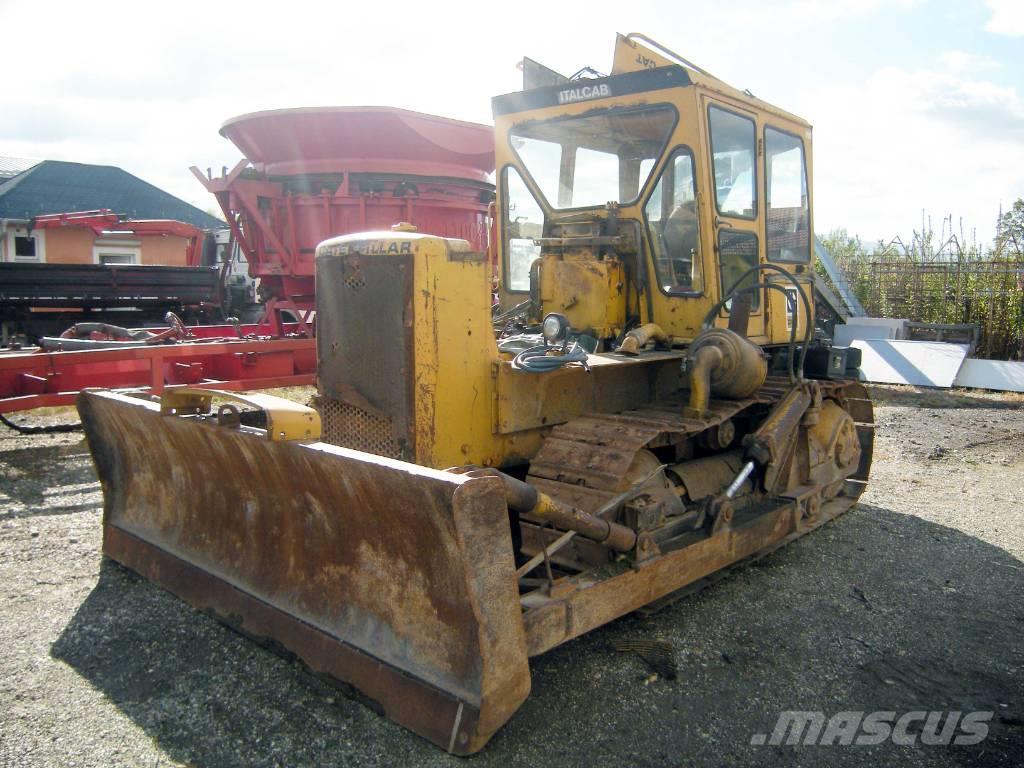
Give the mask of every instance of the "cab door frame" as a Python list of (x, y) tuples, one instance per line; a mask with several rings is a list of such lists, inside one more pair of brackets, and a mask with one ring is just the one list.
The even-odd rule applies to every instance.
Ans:
[[(730, 286), (723, 285), (723, 273), (721, 267), (721, 246), (723, 235), (728, 237), (730, 233), (746, 233), (755, 239), (756, 264), (763, 264), (765, 260), (763, 183), (764, 175), (762, 142), (760, 132), (761, 122), (758, 113), (738, 102), (718, 94), (712, 95), (705, 92), (700, 97), (702, 141), (707, 149), (707, 182), (709, 186), (712, 229), (711, 234), (715, 272), (717, 277), (715, 289), (706, 288), (719, 301)], [(750, 218), (720, 213), (717, 185), (711, 119), (711, 108), (719, 109), (750, 121), (753, 136), (752, 157), (754, 215)], [(768, 342), (767, 299), (765, 289), (756, 291), (756, 307), (751, 307), (747, 334), (756, 344)], [(729, 311), (723, 307), (715, 321), (716, 327), (728, 326)], [(752, 282), (761, 282), (761, 274), (755, 274)]]

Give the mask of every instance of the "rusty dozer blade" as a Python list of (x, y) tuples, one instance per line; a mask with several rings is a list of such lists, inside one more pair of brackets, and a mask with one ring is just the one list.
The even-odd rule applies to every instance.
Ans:
[[(477, 752), (529, 695), (530, 681), (504, 490), (496, 478), (460, 476), (321, 443), (268, 439), (268, 430), (251, 427), (228, 410), (222, 420), (180, 414), (195, 411), (195, 399), (180, 399), (162, 415), (159, 404), (107, 392), (82, 392), (77, 405), (104, 492), (103, 553), (248, 635), (266, 639), (301, 658), (313, 670), (355, 687), (391, 718), (454, 754)], [(265, 399), (258, 404), (269, 409), (264, 424), (284, 423)]]

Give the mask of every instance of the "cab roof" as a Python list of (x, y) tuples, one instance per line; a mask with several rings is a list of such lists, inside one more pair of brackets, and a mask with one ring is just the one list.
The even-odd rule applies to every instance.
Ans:
[[(528, 63), (535, 69), (544, 70), (546, 81), (559, 80), (563, 81), (493, 97), (492, 110), (494, 117), (586, 102), (594, 102), (594, 108), (602, 106), (604, 102), (625, 96), (654, 92), (665, 89), (693, 87), (706, 90), (742, 103), (753, 111), (773, 114), (810, 129), (810, 124), (806, 120), (758, 98), (748, 91), (737, 89), (643, 35), (617, 35), (615, 63), (611, 75), (601, 77), (572, 79), (566, 78), (533, 62)], [(638, 52), (642, 65), (622, 66), (621, 51)], [(638, 41), (649, 44), (663, 52), (658, 54)]]

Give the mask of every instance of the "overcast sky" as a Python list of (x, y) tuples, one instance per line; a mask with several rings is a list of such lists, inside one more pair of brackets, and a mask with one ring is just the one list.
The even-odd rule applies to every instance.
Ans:
[(521, 75), (515, 65), (524, 54), (568, 74), (586, 65), (609, 71), (615, 32), (643, 31), (725, 80), (805, 118), (814, 125), (816, 228), (821, 233), (840, 225), (868, 240), (909, 234), (927, 210), (937, 228), (947, 213), (984, 241), (992, 237), (997, 210), (1024, 196), (1024, 0), (731, 0), (717, 4), (679, 0), (616, 3), (494, 2), (288, 2), (58, 3), (0, 0), (5, 77), (0, 110), (0, 155), (117, 165), (204, 209), (216, 205), (186, 169), (232, 166), (241, 155), (217, 130), (228, 117), (257, 110), (320, 105), (388, 105), (490, 123), (490, 96), (519, 89)]

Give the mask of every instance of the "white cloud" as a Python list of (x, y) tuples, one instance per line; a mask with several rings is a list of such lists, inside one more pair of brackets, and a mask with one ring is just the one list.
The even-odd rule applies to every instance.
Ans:
[(987, 81), (946, 62), (946, 66), (929, 69), (879, 68), (864, 83), (810, 90), (804, 95), (815, 126), (815, 162), (817, 230), (842, 226), (871, 240), (909, 234), (924, 209), (937, 221), (948, 214), (964, 220), (968, 235), (976, 228), (979, 242), (986, 245), (992, 236), (999, 205), (1020, 197), (1024, 184), (1024, 101), (1016, 90)]
[(812, 23), (825, 23), (853, 17), (869, 15), (890, 8), (907, 10), (923, 4), (926, 0), (792, 0), (789, 4), (789, 11), (793, 16)]
[(959, 50), (951, 50), (941, 54), (940, 59), (947, 70), (953, 73), (981, 72), (987, 70), (997, 69), (1000, 65), (995, 60), (988, 56), (975, 54)]
[(1010, 36), (1024, 36), (1024, 4), (1019, 0), (986, 0), (986, 4), (992, 14), (985, 28), (988, 32)]

